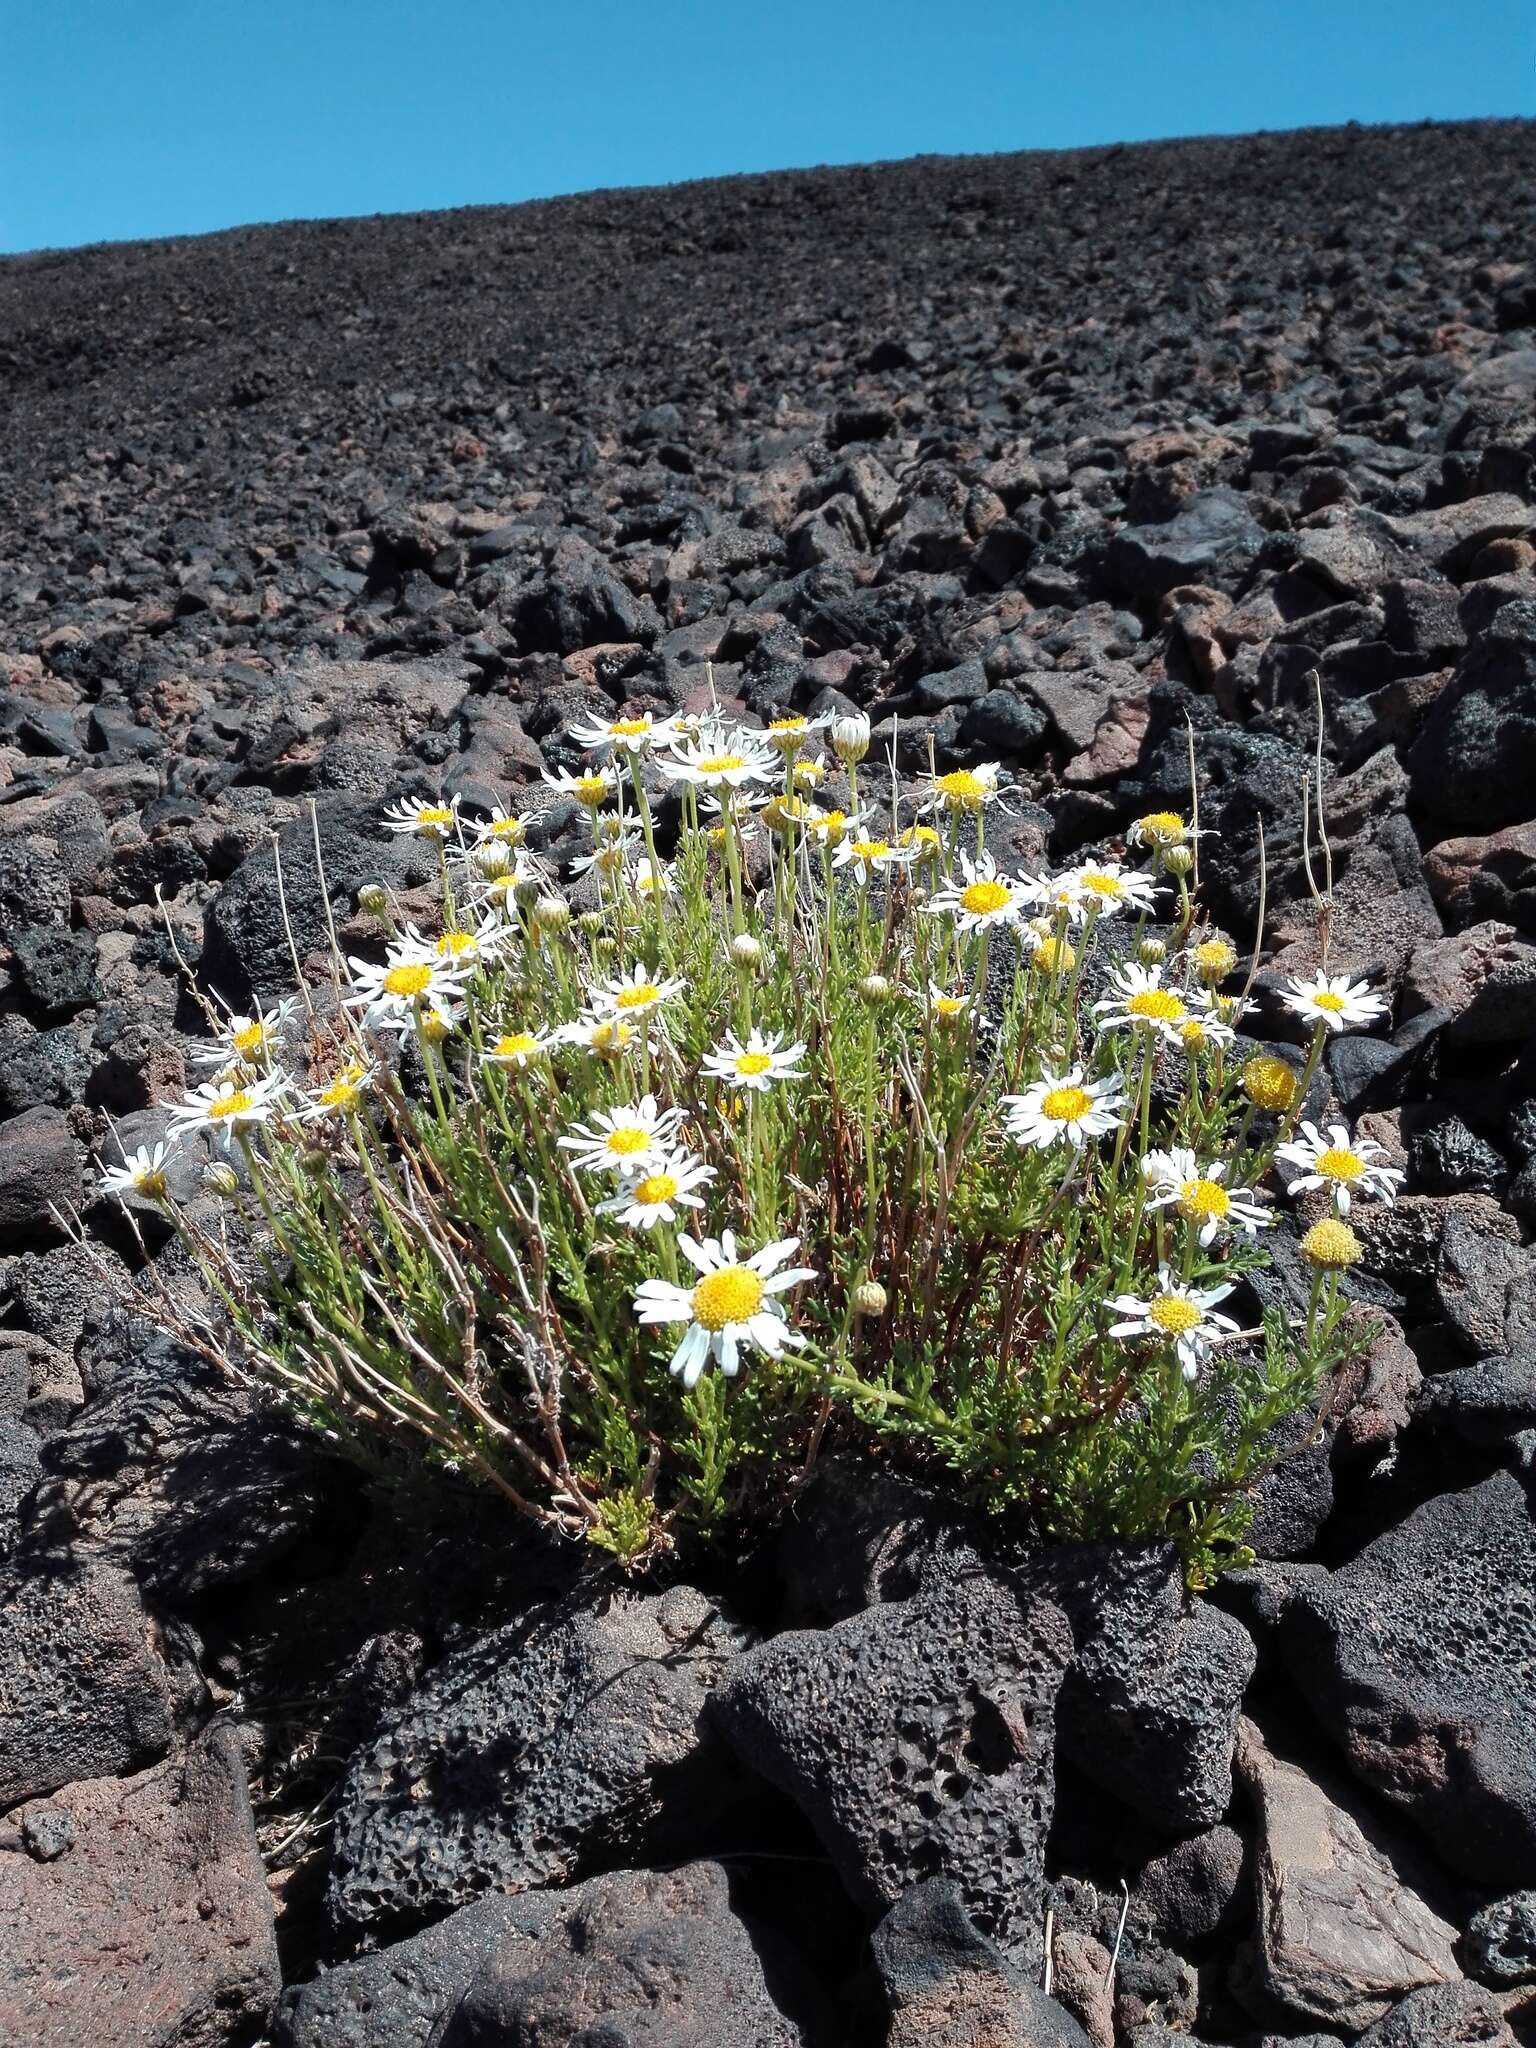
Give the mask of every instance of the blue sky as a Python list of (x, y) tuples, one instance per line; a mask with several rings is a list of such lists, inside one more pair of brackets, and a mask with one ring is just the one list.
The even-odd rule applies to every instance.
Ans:
[(785, 0), (744, 6), (740, 0), (571, 0), (541, 5), (501, 0), (0, 0), (0, 251), (197, 232), (254, 221), (433, 208), (784, 167), (1310, 125), (1536, 113), (1536, 7), (1531, 0), (996, 0)]

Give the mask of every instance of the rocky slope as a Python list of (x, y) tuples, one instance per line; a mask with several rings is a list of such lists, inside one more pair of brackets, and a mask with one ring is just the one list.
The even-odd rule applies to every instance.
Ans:
[[(1536, 1978), (1536, 1248), (1536, 128), (1508, 123), (1308, 134), (805, 173), (425, 217), (281, 227), (0, 262), (0, 1921), (0, 2038), (149, 2048), (466, 2048), (493, 2043), (1223, 2043), (1390, 2048), (1509, 2042)], [(231, 1000), (290, 980), (271, 841), (282, 843), (300, 951), (321, 943), (326, 909), (303, 867), (313, 797), (342, 921), (362, 881), (423, 879), (373, 822), (386, 793), (516, 794), (567, 753), (563, 724), (590, 704), (687, 702), (705, 664), (748, 713), (847, 702), (897, 720), (909, 758), (1002, 759), (1032, 803), (1052, 859), (1114, 844), (1134, 814), (1185, 797), (1186, 718), (1196, 730), (1215, 907), (1242, 936), (1258, 914), (1260, 819), (1269, 879), (1264, 988), (1315, 953), (1296, 822), (1320, 679), (1335, 867), (1334, 958), (1391, 991), (1392, 1026), (1331, 1050), (1328, 1092), (1409, 1171), (1407, 1194), (1369, 1230), (1376, 1348), (1329, 1400), (1319, 1440), (1265, 1482), (1252, 1567), (1193, 1603), (1158, 1552), (1014, 1556), (898, 1483), (829, 1467), (781, 1533), (705, 1587), (595, 1588), (472, 1502), (385, 1503), (206, 1365), (132, 1321), (50, 1210), (77, 1201), (107, 1262), (143, 1257), (90, 1187), (92, 1158), (160, 1133), (198, 1025), (154, 904), (163, 898), (183, 955)], [(189, 1286), (175, 1254), (149, 1242), (167, 1286)]]

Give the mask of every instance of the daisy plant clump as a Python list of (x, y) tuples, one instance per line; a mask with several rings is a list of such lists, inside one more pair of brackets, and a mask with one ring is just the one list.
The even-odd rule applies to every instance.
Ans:
[[(988, 844), (1009, 783), (994, 763), (902, 782), (871, 764), (868, 720), (785, 717), (766, 727), (645, 715), (585, 719), (570, 732), (585, 765), (547, 776), (586, 844), (559, 867), (533, 853), (513, 811), (474, 823), (453, 803), (395, 803), (380, 826), (430, 842), (440, 868), (438, 916), (406, 923), (381, 888), (362, 892), (381, 941), (370, 959), (334, 952), (331, 987), (227, 1020), (171, 1131), (211, 1147), (217, 1222), (173, 1203), (159, 1156), (114, 1168), (107, 1190), (163, 1203), (228, 1310), (247, 1371), (381, 1470), (439, 1463), (494, 1488), (519, 1511), (639, 1565), (673, 1544), (779, 1508), (825, 1445), (868, 1450), (1053, 1536), (1171, 1537), (1198, 1579), (1240, 1555), (1251, 1487), (1283, 1418), (1303, 1407), (1349, 1340), (1338, 1279), (1357, 1254), (1348, 1200), (1390, 1198), (1394, 1183), (1367, 1146), (1295, 1121), (1326, 1034), (1373, 1014), (1368, 990), (1322, 978), (1290, 993), (1316, 1034), (1305, 1065), (1234, 1056), (1244, 1000), (1222, 993), (1238, 955), (1197, 909), (1194, 820), (1162, 812), (1137, 821), (1119, 853), (1049, 874), (1000, 862)], [(1258, 1316), (1242, 1277), (1267, 1261), (1277, 1159), (1297, 1189), (1329, 1188), (1336, 1215), (1302, 1246), (1318, 1277), (1308, 1314)]]

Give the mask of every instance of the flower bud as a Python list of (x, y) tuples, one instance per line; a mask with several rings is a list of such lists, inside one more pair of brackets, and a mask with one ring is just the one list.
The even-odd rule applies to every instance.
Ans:
[(603, 932), (606, 922), (606, 915), (603, 911), (590, 909), (581, 913), (576, 920), (578, 927), (589, 934), (599, 934)]
[(1213, 988), (1234, 971), (1238, 958), (1235, 947), (1225, 938), (1213, 938), (1196, 946), (1193, 953), (1193, 962), (1201, 980)]
[(759, 941), (749, 934), (742, 933), (733, 938), (729, 950), (733, 964), (744, 971), (755, 969), (761, 962), (763, 950)]
[(388, 896), (383, 886), (377, 882), (364, 885), (357, 893), (357, 907), (363, 913), (378, 918), (385, 917), (388, 913)]
[(857, 991), (861, 1001), (871, 1008), (878, 1008), (890, 1001), (894, 988), (888, 978), (877, 973), (864, 976), (857, 985)]
[(1139, 941), (1136, 948), (1136, 956), (1139, 962), (1149, 967), (1161, 965), (1166, 959), (1167, 949), (1166, 944), (1158, 938), (1146, 936)]
[(1161, 855), (1161, 863), (1167, 871), (1177, 877), (1186, 876), (1193, 870), (1195, 858), (1193, 848), (1186, 843), (1166, 848)]
[(240, 1180), (232, 1166), (222, 1162), (216, 1162), (209, 1165), (202, 1174), (202, 1184), (206, 1192), (220, 1200), (233, 1200), (240, 1191)]
[(570, 906), (563, 897), (552, 894), (539, 894), (532, 905), (532, 918), (535, 928), (541, 932), (556, 933), (569, 928), (572, 916)]
[(1355, 1232), (1349, 1224), (1335, 1217), (1327, 1217), (1313, 1225), (1302, 1238), (1299, 1249), (1303, 1258), (1311, 1265), (1324, 1271), (1343, 1271), (1358, 1264), (1363, 1256), (1363, 1249)]
[(878, 1317), (884, 1314), (888, 1305), (887, 1290), (875, 1279), (866, 1279), (855, 1287), (852, 1298), (854, 1307), (861, 1316)]
[(1248, 1061), (1242, 1069), (1241, 1085), (1244, 1095), (1258, 1109), (1275, 1114), (1283, 1114), (1295, 1104), (1299, 1086), (1299, 1077), (1289, 1063), (1270, 1055), (1258, 1055)]
[(867, 716), (859, 713), (837, 718), (831, 726), (830, 741), (834, 754), (846, 765), (856, 764), (864, 759), (870, 750), (871, 726)]

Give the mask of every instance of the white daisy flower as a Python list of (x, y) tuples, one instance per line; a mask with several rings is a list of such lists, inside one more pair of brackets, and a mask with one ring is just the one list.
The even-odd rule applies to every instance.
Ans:
[(670, 871), (664, 863), (655, 867), (648, 856), (639, 856), (626, 877), (635, 895), (644, 900), (664, 897), (676, 893), (676, 886)]
[(929, 793), (917, 807), (917, 816), (940, 811), (953, 815), (976, 813), (1000, 798), (1000, 764), (987, 761), (972, 768), (962, 768), (943, 773), (933, 773), (924, 777)]
[(581, 875), (594, 870), (600, 875), (612, 878), (622, 875), (636, 853), (641, 841), (639, 832), (626, 831), (621, 834), (604, 834), (596, 842), (590, 852), (572, 859), (570, 866), (573, 875)]
[(670, 1148), (684, 1117), (678, 1108), (660, 1109), (654, 1094), (646, 1094), (636, 1104), (595, 1112), (587, 1124), (576, 1124), (556, 1141), (560, 1148), (572, 1152), (576, 1166), (590, 1171), (612, 1170), (628, 1178), (655, 1171)]
[[(1197, 834), (1181, 814), (1171, 811), (1147, 813), (1133, 822), (1126, 835), (1127, 843), (1147, 848), (1155, 852), (1164, 852), (1174, 847), (1192, 844)], [(1208, 828), (1202, 828), (1197, 836), (1207, 836)]]
[(805, 1069), (799, 1065), (806, 1051), (805, 1043), (782, 1046), (782, 1034), (765, 1035), (754, 1026), (744, 1046), (734, 1032), (728, 1032), (724, 1043), (705, 1056), (701, 1064), (702, 1072), (733, 1087), (754, 1092), (766, 1092), (775, 1082), (805, 1079)]
[(1287, 990), (1280, 991), (1280, 1000), (1310, 1023), (1323, 1025), (1329, 1032), (1340, 1033), (1348, 1026), (1359, 1027), (1369, 1025), (1386, 1012), (1387, 1006), (1383, 998), (1371, 992), (1367, 981), (1350, 982), (1347, 975), (1332, 976), (1320, 973), (1310, 979), (1293, 977)]
[(1299, 1137), (1276, 1147), (1276, 1158), (1299, 1171), (1287, 1184), (1287, 1193), (1293, 1196), (1318, 1187), (1328, 1187), (1339, 1215), (1348, 1215), (1353, 1195), (1372, 1197), (1392, 1203), (1405, 1176), (1401, 1170), (1375, 1163), (1387, 1153), (1377, 1142), (1358, 1136), (1352, 1139), (1345, 1125), (1330, 1125), (1326, 1138), (1313, 1121), (1302, 1120)]
[(592, 810), (597, 810), (613, 792), (616, 786), (616, 774), (611, 765), (605, 764), (576, 773), (563, 769), (541, 771), (543, 781), (561, 794), (571, 796)]
[(651, 970), (637, 961), (628, 975), (597, 986), (590, 995), (590, 1008), (597, 1014), (618, 1014), (634, 1018), (653, 1010), (680, 994), (686, 987), (685, 981), (677, 977), (654, 979)]
[(856, 882), (866, 886), (879, 874), (910, 865), (914, 857), (912, 852), (882, 837), (845, 836), (838, 841), (833, 857), (834, 869), (852, 869)]
[(1125, 1028), (1162, 1035), (1172, 1043), (1181, 1043), (1180, 1028), (1191, 1014), (1184, 994), (1161, 986), (1162, 969), (1125, 961), (1112, 969), (1108, 980), (1112, 993), (1092, 1005), (1101, 1031)]
[(163, 1139), (141, 1147), (136, 1152), (124, 1155), (119, 1166), (104, 1166), (97, 1183), (98, 1194), (114, 1196), (123, 1202), (130, 1196), (157, 1202), (164, 1201), (168, 1195), (168, 1182), (165, 1166), (169, 1148)]
[(710, 790), (737, 790), (751, 783), (776, 780), (780, 771), (776, 755), (762, 744), (760, 736), (738, 728), (730, 733), (710, 728), (691, 740), (675, 742), (672, 753), (658, 757), (659, 768), (669, 779), (686, 782)]
[(468, 1013), (467, 1004), (440, 994), (424, 1002), (419, 1012), (414, 1008), (385, 1011), (364, 1019), (365, 1025), (381, 1035), (392, 1033), (402, 1040), (413, 1034), (429, 1045), (440, 1045), (464, 1024)]
[(670, 744), (677, 731), (672, 720), (657, 720), (648, 712), (606, 720), (594, 717), (567, 727), (569, 737), (583, 748), (592, 749), (601, 747), (638, 755), (657, 745)]
[(520, 1069), (526, 1068), (532, 1061), (545, 1056), (556, 1039), (556, 1034), (519, 1029), (500, 1033), (481, 1056), (487, 1064)]
[(605, 1059), (615, 1059), (624, 1053), (637, 1038), (636, 1027), (621, 1016), (585, 1015), (559, 1028), (555, 1035), (556, 1042), (572, 1045)]
[(331, 1120), (357, 1110), (379, 1069), (374, 1065), (353, 1061), (342, 1067), (327, 1081), (306, 1098), (295, 1113), (299, 1121)]
[(824, 730), (832, 722), (829, 714), (812, 717), (796, 714), (788, 714), (769, 721), (764, 736), (768, 744), (785, 760), (795, 760), (806, 743), (814, 733)]
[(1186, 1380), (1195, 1379), (1208, 1352), (1223, 1335), (1236, 1332), (1239, 1326), (1229, 1317), (1214, 1313), (1214, 1305), (1234, 1291), (1232, 1282), (1203, 1289), (1177, 1279), (1167, 1265), (1158, 1266), (1158, 1291), (1145, 1301), (1131, 1294), (1114, 1297), (1107, 1305), (1110, 1311), (1124, 1319), (1110, 1326), (1109, 1335), (1126, 1341), (1149, 1337), (1172, 1345)]
[(611, 1215), (628, 1228), (645, 1229), (676, 1222), (680, 1206), (697, 1210), (704, 1206), (703, 1198), (695, 1191), (715, 1178), (715, 1169), (682, 1149), (666, 1155), (647, 1173), (626, 1183), (619, 1193), (596, 1204), (598, 1214)]
[(782, 1239), (743, 1259), (732, 1231), (726, 1229), (719, 1239), (695, 1240), (685, 1233), (678, 1236), (677, 1246), (701, 1277), (691, 1288), (654, 1278), (636, 1288), (634, 1299), (638, 1320), (644, 1325), (687, 1323), (688, 1327), (671, 1358), (669, 1370), (692, 1389), (713, 1357), (727, 1378), (738, 1372), (743, 1344), (776, 1359), (792, 1341), (784, 1306), (773, 1297), (816, 1275), (813, 1268), (778, 1269), (798, 1250), (799, 1238)]
[(856, 812), (850, 815), (838, 809), (808, 809), (802, 823), (803, 833), (808, 840), (832, 849), (839, 847), (849, 835), (859, 829), (863, 813)]
[(1094, 911), (1101, 917), (1128, 911), (1143, 912), (1151, 910), (1160, 888), (1147, 874), (1125, 868), (1119, 861), (1084, 861), (1071, 871), (1069, 879), (1075, 891), (1077, 911), (1084, 916)]
[(297, 998), (287, 998), (268, 1010), (259, 1009), (252, 1015), (237, 1013), (231, 1015), (214, 1044), (194, 1046), (193, 1058), (200, 1065), (223, 1069), (268, 1064), (276, 1048), (283, 1028), (296, 1006)]
[(1074, 869), (1055, 876), (1043, 875), (1029, 884), (1030, 901), (1041, 910), (1040, 928), (1048, 935), (1063, 918), (1072, 923), (1083, 923), (1097, 906), (1083, 892)]
[(434, 937), (427, 937), (414, 923), (407, 923), (396, 947), (402, 957), (461, 965), (467, 970), (493, 957), (507, 945), (513, 936), (505, 924), (493, 919), (486, 919), (473, 930), (455, 926)]
[(518, 814), (506, 812), (500, 804), (494, 804), (488, 818), (474, 821), (471, 827), (477, 844), (483, 846), (498, 844), (514, 848), (521, 846), (526, 838), (526, 823)]
[(792, 778), (794, 789), (803, 795), (818, 788), (825, 778), (827, 772), (825, 754), (817, 752), (814, 756), (802, 754), (795, 758), (792, 770)]
[(364, 1010), (364, 1025), (409, 1023), (418, 1011), (451, 1001), (459, 995), (473, 963), (423, 950), (420, 942), (408, 948), (392, 947), (383, 966), (353, 958), (350, 962), (355, 985), (345, 998), (347, 1005)]
[(983, 852), (976, 860), (963, 851), (959, 855), (964, 881), (949, 880), (936, 890), (924, 908), (931, 913), (952, 915), (960, 931), (974, 931), (1017, 920), (1031, 899), (1031, 888), (1026, 882), (1000, 874), (991, 855)]
[(421, 801), (402, 800), (385, 810), (382, 820), (390, 831), (427, 839), (445, 841), (455, 833), (459, 799), (455, 796), (449, 800)]
[(930, 980), (927, 989), (927, 1006), (930, 1014), (940, 1025), (955, 1025), (968, 1014), (973, 998), (973, 991), (953, 992)]
[(1147, 1205), (1149, 1209), (1172, 1206), (1196, 1230), (1198, 1244), (1207, 1248), (1217, 1237), (1241, 1233), (1252, 1236), (1273, 1221), (1272, 1214), (1257, 1201), (1254, 1191), (1229, 1188), (1224, 1183), (1230, 1162), (1218, 1161), (1202, 1164), (1190, 1148), (1173, 1148), (1166, 1152), (1149, 1153), (1142, 1163), (1143, 1176), (1152, 1192)]
[(1120, 1127), (1126, 1098), (1117, 1075), (1090, 1082), (1079, 1065), (1060, 1075), (1045, 1074), (1019, 1094), (1000, 1097), (1008, 1136), (1019, 1146), (1045, 1148), (1063, 1140), (1075, 1148)]
[(237, 1131), (266, 1123), (277, 1109), (288, 1086), (286, 1077), (275, 1073), (239, 1080), (226, 1078), (202, 1084), (172, 1109), (169, 1135), (172, 1141), (186, 1134), (204, 1131), (220, 1135), (227, 1151)]

